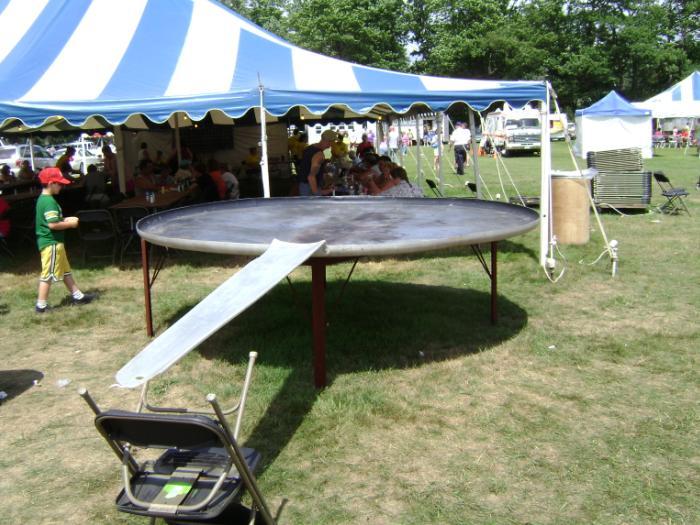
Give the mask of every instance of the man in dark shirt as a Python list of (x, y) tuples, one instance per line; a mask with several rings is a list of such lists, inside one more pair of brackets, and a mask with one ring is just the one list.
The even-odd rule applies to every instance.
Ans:
[(337, 137), (337, 132), (330, 130), (326, 130), (321, 135), (321, 139), (318, 143), (308, 146), (303, 152), (299, 167), (298, 179), (300, 196), (321, 195), (327, 195), (332, 192), (332, 189), (322, 189), (323, 183), (323, 172), (322, 167), (325, 160), (324, 151), (330, 147)]

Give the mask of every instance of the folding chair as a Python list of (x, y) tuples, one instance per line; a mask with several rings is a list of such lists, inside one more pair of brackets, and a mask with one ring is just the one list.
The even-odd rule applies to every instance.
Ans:
[(435, 196), (440, 198), (444, 197), (437, 185), (432, 179), (428, 179), (426, 178), (425, 180), (428, 186), (433, 192)]
[[(237, 438), (255, 356), (252, 352), (240, 402), (230, 410), (224, 412), (213, 394), (209, 394), (206, 399), (213, 409), (212, 413), (193, 412), (182, 408), (151, 407), (147, 401), (145, 384), (138, 412), (115, 410), (101, 411), (86, 389), (81, 389), (80, 393), (95, 414), (94, 425), (120, 460), (123, 487), (116, 499), (116, 506), (119, 511), (151, 518), (151, 524), (159, 517), (171, 524), (219, 523), (223, 524), (262, 523), (274, 525), (274, 520), (252, 474), (262, 457), (256, 450), (238, 446)], [(135, 448), (166, 450), (156, 458), (139, 463), (132, 453)], [(246, 489), (254, 502), (251, 508), (244, 507), (240, 501)], [(235, 431), (227, 423), (226, 414), (238, 411)], [(161, 413), (141, 412), (142, 408)]]
[(663, 195), (667, 200), (664, 204), (658, 207), (659, 211), (666, 214), (676, 214), (684, 211), (690, 216), (689, 211), (683, 199), (690, 194), (683, 188), (675, 188), (663, 172), (653, 172), (652, 174), (661, 189)]
[[(78, 211), (76, 215), (79, 219), (78, 232), (82, 244), (83, 252), (83, 262), (87, 260), (88, 251), (93, 248), (102, 248), (104, 252), (109, 251), (109, 254), (102, 253), (98, 254), (91, 254), (96, 257), (100, 256), (111, 257), (113, 263), (115, 262), (115, 258), (118, 247), (118, 237), (116, 228), (110, 212), (104, 208), (99, 210), (86, 210)], [(104, 248), (110, 248), (106, 251)]]
[[(140, 245), (138, 241), (138, 235), (136, 231), (136, 223), (142, 218), (148, 215), (148, 209), (141, 207), (129, 207), (125, 208), (114, 208), (115, 224), (121, 240), (120, 245), (120, 252), (119, 263), (122, 264), (124, 255), (128, 253), (140, 253)], [(135, 247), (135, 250), (129, 251), (129, 247)]]

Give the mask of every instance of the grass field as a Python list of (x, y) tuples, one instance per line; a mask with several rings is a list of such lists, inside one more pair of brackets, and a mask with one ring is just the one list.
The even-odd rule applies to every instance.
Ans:
[[(699, 427), (700, 193), (694, 189), (700, 173), (700, 160), (679, 150), (661, 150), (645, 167), (664, 170), (675, 185), (688, 187), (691, 216), (654, 213), (602, 214), (607, 234), (620, 242), (620, 273), (613, 280), (607, 258), (591, 266), (604, 247), (596, 224), (585, 246), (561, 246), (567, 271), (557, 284), (549, 283), (538, 264), (538, 237), (535, 231), (502, 243), (499, 261), (500, 324), (493, 326), (488, 321), (488, 279), (469, 249), (363, 261), (356, 269), (340, 303), (329, 311), (328, 344), (329, 387), (319, 392), (311, 386), (310, 334), (306, 319), (285, 282), (153, 383), (153, 399), (164, 404), (203, 406), (208, 391), (233, 401), (240, 386), (248, 351), (260, 352), (242, 434), (245, 442), (265, 454), (258, 482), (282, 524), (690, 524), (700, 522)], [(141, 273), (136, 260), (124, 269), (97, 261), (82, 265), (76, 238), (68, 246), (78, 283), (85, 290), (99, 293), (99, 300), (88, 307), (61, 306), (41, 318), (33, 313), (39, 262), (33, 247), (14, 244), (15, 259), (0, 256), (0, 388), (10, 395), (0, 406), (0, 522), (9, 524), (80, 523), (145, 523), (140, 519), (116, 512), (113, 503), (119, 487), (119, 464), (93, 427), (91, 413), (75, 391), (86, 385), (102, 407), (134, 408), (138, 392), (112, 388), (114, 373), (149, 341), (144, 332)], [(243, 264), (246, 259), (177, 252), (171, 255), (154, 288), (156, 329), (162, 331)], [(511, 175), (524, 195), (539, 194), (539, 158), (518, 157), (505, 160)], [(302, 267), (291, 275), (298, 301), (309, 307), (310, 273)], [(490, 192), (503, 194), (493, 158), (479, 159)], [(350, 267), (344, 263), (329, 269), (328, 297), (335, 298)], [(450, 195), (469, 196), (462, 183), (446, 166), (444, 178)], [(554, 144), (554, 168), (572, 169), (563, 144)], [(55, 286), (50, 299), (59, 305), (65, 292)], [(664, 202), (655, 187), (653, 203)]]

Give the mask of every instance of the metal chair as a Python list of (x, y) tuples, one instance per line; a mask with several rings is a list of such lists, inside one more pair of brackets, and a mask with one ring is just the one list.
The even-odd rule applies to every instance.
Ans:
[(426, 183), (431, 190), (432, 190), (436, 197), (441, 198), (445, 197), (444, 196), (440, 190), (435, 182), (431, 179), (425, 179)]
[[(87, 260), (88, 252), (94, 249), (92, 256), (97, 257), (110, 257), (114, 265), (117, 250), (119, 246), (119, 237), (112, 216), (108, 210), (102, 209), (100, 210), (86, 210), (78, 211), (76, 215), (79, 219), (78, 232), (81, 242), (83, 250), (83, 263)], [(98, 249), (101, 253), (95, 253)]]
[(690, 213), (683, 199), (690, 194), (683, 188), (677, 188), (673, 186), (667, 176), (662, 172), (653, 172), (652, 174), (661, 189), (663, 195), (667, 200), (665, 203), (658, 207), (659, 211), (666, 214), (676, 214), (685, 211), (690, 217)]
[[(274, 525), (274, 520), (252, 474), (262, 456), (254, 449), (239, 447), (237, 439), (256, 353), (252, 352), (239, 403), (229, 410), (223, 411), (213, 393), (206, 397), (214, 412), (196, 412), (181, 408), (150, 406), (146, 398), (148, 383), (144, 386), (138, 412), (100, 409), (85, 388), (79, 392), (95, 414), (94, 425), (120, 460), (123, 486), (116, 500), (117, 510), (150, 518), (153, 524), (158, 517), (171, 524), (218, 523), (223, 524), (262, 523)], [(131, 452), (134, 448), (164, 450), (157, 458), (139, 463)], [(244, 507), (239, 501), (246, 489), (254, 502), (251, 508)], [(237, 419), (233, 431), (226, 419), (226, 415), (237, 411)], [(156, 413), (142, 412), (142, 408)]]
[[(120, 249), (119, 264), (122, 265), (124, 256), (128, 253), (140, 253), (140, 246), (138, 240), (139, 238), (136, 229), (136, 223), (142, 218), (148, 216), (148, 209), (141, 207), (129, 207), (125, 208), (113, 208), (116, 228), (120, 238)], [(130, 247), (135, 247), (133, 251), (129, 251)]]

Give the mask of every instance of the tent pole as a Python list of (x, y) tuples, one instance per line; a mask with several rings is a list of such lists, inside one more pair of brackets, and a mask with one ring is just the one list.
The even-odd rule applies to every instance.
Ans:
[(416, 127), (416, 162), (417, 184), (422, 187), (423, 183), (423, 178), (421, 162), (421, 146), (420, 123), (420, 117), (417, 113), (415, 117)]
[(179, 117), (178, 112), (174, 113), (175, 123), (174, 131), (175, 135), (175, 144), (178, 163), (178, 170), (182, 159), (182, 153), (180, 131), (179, 121)]
[(540, 264), (548, 274), (553, 270), (553, 264), (552, 227), (551, 176), (551, 149), (549, 127), (550, 85), (548, 81), (545, 100), (540, 104), (541, 132), (541, 181), (540, 204)]
[(82, 132), (80, 138), (81, 151), (81, 155), (82, 159), (81, 166), (82, 167), (81, 172), (82, 175), (86, 175), (87, 171), (86, 160), (86, 155), (85, 140)]
[(477, 192), (477, 198), (482, 199), (482, 184), (480, 175), (480, 171), (478, 163), (478, 146), (476, 140), (476, 131), (474, 113), (471, 107), (468, 107), (469, 124), (471, 136), (471, 152), (473, 164), (473, 169)]
[(119, 192), (126, 195), (126, 164), (125, 145), (123, 129), (121, 125), (118, 125), (114, 127), (114, 143), (117, 150), (117, 164), (118, 178)]
[(34, 158), (33, 143), (33, 139), (31, 133), (28, 138), (28, 142), (30, 155), (30, 162), (32, 171), (34, 171)]
[(260, 162), (263, 187), (263, 194), (264, 198), (270, 198), (270, 185), (268, 165), (267, 137), (266, 128), (266, 113), (264, 105), (264, 87), (261, 82), (259, 85), (260, 101), (260, 114), (261, 136), (261, 158)]
[(444, 194), (444, 182), (442, 174), (443, 138), (443, 124), (444, 116), (443, 112), (438, 112), (437, 115), (436, 121), (438, 148), (437, 147), (438, 162), (436, 176), (438, 180), (440, 192)]
[(400, 118), (398, 119), (397, 120), (397, 127), (399, 138), (399, 164), (403, 167), (405, 163), (403, 149), (403, 135), (401, 127), (401, 118)]

